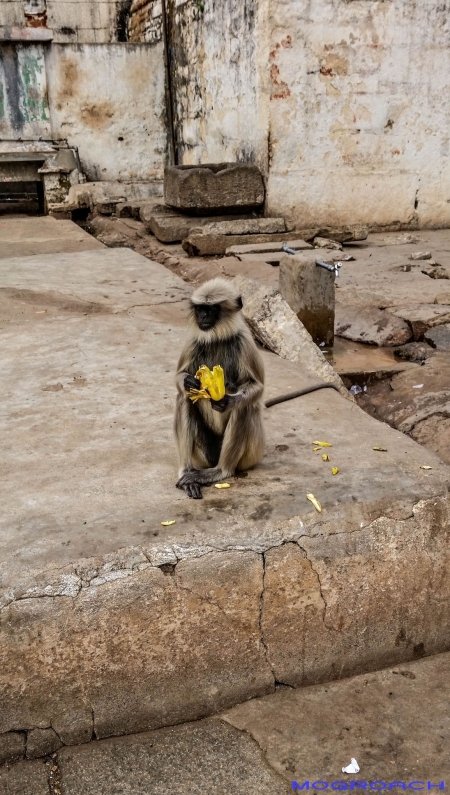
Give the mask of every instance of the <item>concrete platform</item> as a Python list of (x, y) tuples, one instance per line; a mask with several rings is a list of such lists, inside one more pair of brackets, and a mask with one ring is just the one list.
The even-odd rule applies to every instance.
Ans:
[(41, 217), (30, 217), (19, 215), (12, 217), (0, 216), (0, 258), (16, 257), (40, 254), (55, 254), (61, 252), (89, 251), (104, 248), (103, 244), (84, 231), (71, 221), (63, 220), (59, 221), (49, 216)]
[[(174, 488), (176, 465), (171, 429), (174, 400), (173, 371), (185, 334), (188, 286), (162, 267), (126, 249), (102, 250), (1, 260), (0, 287), (6, 309), (0, 323), (2, 359), (1, 399), (0, 648), (0, 759), (8, 759), (8, 748), (24, 749), (30, 731), (53, 729), (57, 742), (70, 745), (93, 739), (152, 729), (212, 714), (253, 697), (273, 692), (276, 682), (297, 686), (323, 682), (448, 649), (448, 467), (410, 439), (371, 418), (332, 391), (323, 391), (267, 410), (268, 445), (262, 465), (225, 491), (207, 490), (203, 502), (192, 502)], [(308, 384), (313, 377), (267, 353), (267, 397)], [(330, 464), (311, 448), (315, 439), (330, 441)], [(312, 491), (324, 507), (320, 515), (305, 498)], [(164, 520), (176, 520), (174, 527), (161, 527)]]

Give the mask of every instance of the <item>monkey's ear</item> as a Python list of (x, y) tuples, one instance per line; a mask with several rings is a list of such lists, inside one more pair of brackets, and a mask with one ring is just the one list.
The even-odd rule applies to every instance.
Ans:
[(238, 296), (236, 300), (237, 309), (239, 310), (243, 308), (243, 304), (242, 297), (240, 296)]

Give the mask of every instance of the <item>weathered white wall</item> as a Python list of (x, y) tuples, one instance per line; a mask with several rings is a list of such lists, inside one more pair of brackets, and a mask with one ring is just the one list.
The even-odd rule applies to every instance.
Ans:
[(134, 44), (88, 45), (52, 45), (47, 52), (47, 71), (50, 113), (53, 137), (67, 139), (69, 145), (78, 147), (83, 169), (90, 180), (149, 180), (162, 178), (165, 161), (167, 137), (164, 98), (164, 77), (162, 43), (154, 46)]
[(265, 168), (268, 158), (268, 210), (277, 215), (282, 213), (300, 226), (365, 222), (374, 225), (441, 225), (450, 223), (450, 172), (449, 149), (450, 97), (450, 0), (207, 0), (168, 0), (171, 42), (174, 54), (173, 78), (176, 132), (180, 162), (190, 163), (229, 159), (249, 159)]
[(0, 0), (0, 27), (12, 26), (20, 26), (23, 22), (24, 19), (23, 4), (22, 0)]
[(270, 43), (268, 65), (271, 82), (269, 208), (273, 212), (284, 213), (302, 225), (364, 222), (381, 225), (396, 222), (426, 225), (450, 225), (450, 3), (446, 0), (281, 0), (270, 0)]
[(266, 37), (265, 6), (255, 0), (167, 0), (169, 37), (172, 54), (172, 79), (175, 132), (179, 163), (190, 164), (226, 161), (253, 161), (265, 171), (267, 166), (267, 147), (268, 119), (264, 93), (261, 83), (265, 78), (265, 71), (259, 64)]
[(123, 16), (121, 12), (130, 5), (131, 0), (0, 0), (0, 30), (6, 26), (19, 27), (32, 24), (34, 26), (38, 25), (37, 17), (41, 15), (41, 23), (52, 29), (55, 42), (84, 43), (107, 43), (120, 40), (123, 29)]
[[(267, 177), (269, 213), (283, 214), (298, 225), (365, 223), (376, 225), (450, 225), (450, 0), (167, 0), (176, 147), (180, 163), (238, 160), (257, 162)], [(77, 146), (90, 179), (150, 179), (161, 176), (166, 155), (167, 129), (165, 111), (161, 0), (38, 0), (46, 7), (47, 25), (54, 30), (54, 43), (48, 46), (47, 70), (52, 134)], [(0, 0), (0, 33), (8, 25), (23, 25), (30, 0)]]

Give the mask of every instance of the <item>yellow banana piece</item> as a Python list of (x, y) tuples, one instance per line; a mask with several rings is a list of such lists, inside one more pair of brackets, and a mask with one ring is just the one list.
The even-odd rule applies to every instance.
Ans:
[(224, 371), (222, 367), (218, 365), (214, 366), (212, 372), (206, 365), (202, 365), (196, 373), (196, 378), (201, 381), (201, 390), (191, 389), (188, 394), (190, 398), (194, 403), (201, 398), (208, 399), (219, 400), (224, 397), (225, 393)]
[(310, 501), (318, 512), (322, 512), (322, 507), (320, 503), (315, 497), (312, 493), (308, 493), (307, 495), (306, 493), (306, 498)]
[(313, 445), (317, 445), (319, 447), (331, 447), (333, 446), (329, 443), (325, 441), (313, 441), (312, 443)]

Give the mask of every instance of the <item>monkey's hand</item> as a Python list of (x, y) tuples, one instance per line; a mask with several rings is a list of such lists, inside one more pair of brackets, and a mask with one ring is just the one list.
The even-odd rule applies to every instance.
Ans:
[(194, 389), (199, 390), (201, 389), (201, 384), (200, 380), (189, 374), (185, 376), (184, 381), (184, 388), (188, 393), (190, 389)]
[(225, 394), (224, 397), (219, 400), (215, 400), (211, 399), (210, 402), (212, 409), (220, 413), (222, 413), (227, 410), (230, 406), (230, 396)]
[(236, 394), (227, 394), (219, 401), (210, 400), (212, 409), (221, 413), (227, 410), (235, 408), (239, 400), (239, 396)]
[(192, 474), (198, 472), (198, 470), (187, 469), (182, 472), (180, 477), (175, 486), (180, 489), (185, 491), (188, 497), (194, 499), (202, 499), (202, 493), (200, 485), (197, 482), (189, 480), (188, 482), (184, 480), (187, 473)]
[(227, 475), (219, 467), (200, 470), (189, 470), (182, 475), (176, 484), (178, 488), (183, 488), (186, 490), (187, 485), (208, 486), (221, 481)]
[(183, 489), (186, 493), (189, 498), (196, 499), (202, 499), (202, 493), (200, 485), (196, 483), (190, 483), (183, 486), (176, 486), (179, 488)]

